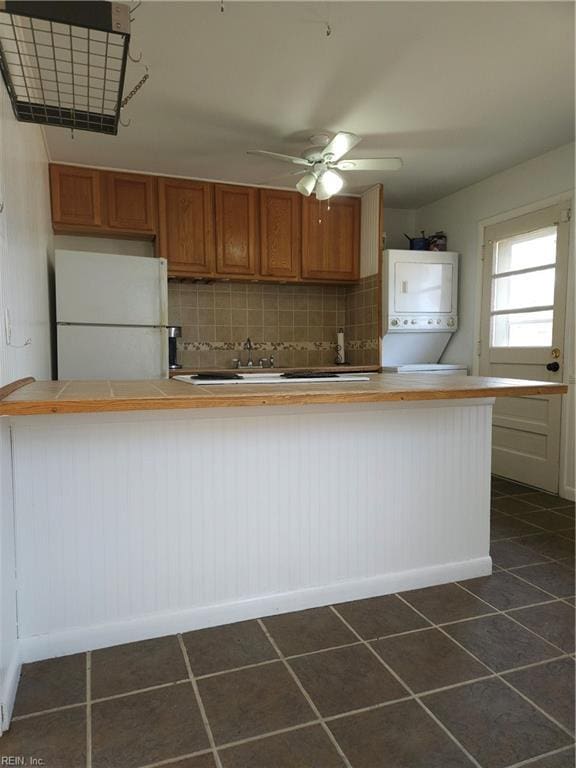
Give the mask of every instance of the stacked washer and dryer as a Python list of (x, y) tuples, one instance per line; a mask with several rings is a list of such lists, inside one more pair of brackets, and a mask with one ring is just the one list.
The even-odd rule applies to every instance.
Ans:
[(387, 250), (383, 252), (382, 277), (382, 322), (381, 359), (382, 371), (386, 373), (412, 373), (423, 372), (450, 375), (468, 375), (467, 366), (438, 363), (452, 335), (458, 328), (458, 270), (459, 254), (454, 252), (437, 252), (408, 250)]

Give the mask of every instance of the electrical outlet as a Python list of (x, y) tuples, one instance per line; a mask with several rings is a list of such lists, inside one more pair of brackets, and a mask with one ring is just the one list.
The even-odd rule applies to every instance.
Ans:
[(15, 348), (23, 348), (28, 346), (32, 344), (32, 338), (26, 338), (23, 344), (12, 344), (12, 325), (10, 312), (8, 308), (6, 308), (4, 314), (4, 327), (6, 343), (7, 346)]

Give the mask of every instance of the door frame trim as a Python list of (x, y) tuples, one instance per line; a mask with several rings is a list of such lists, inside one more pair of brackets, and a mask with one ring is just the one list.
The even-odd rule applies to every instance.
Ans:
[[(561, 203), (568, 203), (572, 209), (573, 213), (569, 231), (568, 258), (568, 287), (566, 299), (567, 309), (571, 298), (570, 293), (574, 277), (576, 238), (576, 216), (574, 210), (576, 199), (576, 188), (571, 188), (564, 191), (519, 207), (510, 209), (478, 221), (477, 230), (476, 265), (478, 269), (475, 294), (474, 333), (474, 349), (472, 361), (472, 375), (479, 376), (483, 280), (483, 247), (486, 228), (512, 218), (535, 212), (542, 208)], [(569, 395), (562, 395), (560, 426), (559, 493), (561, 497), (576, 501), (576, 489), (568, 485), (567, 461), (569, 460), (569, 444), (568, 433), (571, 426), (566, 424), (565, 416)], [(571, 336), (569, 312), (565, 311), (564, 346), (566, 352), (575, 341)], [(573, 360), (565, 359), (564, 380), (569, 383), (574, 381)]]

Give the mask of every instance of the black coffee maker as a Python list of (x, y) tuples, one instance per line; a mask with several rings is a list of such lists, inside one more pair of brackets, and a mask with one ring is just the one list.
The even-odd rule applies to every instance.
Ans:
[(180, 326), (168, 326), (169, 348), (169, 369), (173, 370), (182, 368), (182, 365), (177, 362), (177, 339), (181, 337), (182, 333), (182, 330)]

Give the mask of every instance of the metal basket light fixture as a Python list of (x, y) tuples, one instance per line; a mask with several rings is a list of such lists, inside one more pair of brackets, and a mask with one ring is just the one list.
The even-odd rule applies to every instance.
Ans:
[(87, 0), (82, 2), (20, 1), (0, 0), (0, 70), (8, 91), (16, 118), (21, 121), (116, 135), (118, 128), (130, 38), (130, 18), (128, 4)]

